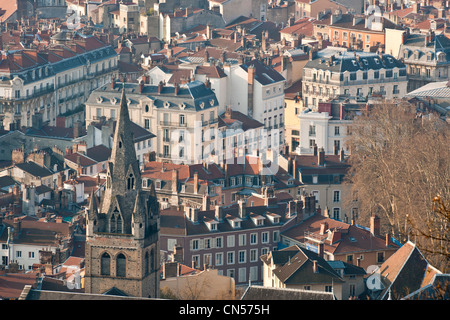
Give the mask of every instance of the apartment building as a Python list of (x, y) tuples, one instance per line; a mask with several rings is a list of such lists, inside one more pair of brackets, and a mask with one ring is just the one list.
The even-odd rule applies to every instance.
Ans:
[(264, 165), (258, 157), (248, 155), (244, 157), (239, 157), (221, 164), (211, 163), (184, 165), (154, 161), (147, 162), (142, 172), (143, 188), (151, 188), (153, 180), (157, 196), (162, 208), (175, 207), (182, 205), (187, 205), (208, 210), (217, 205), (226, 206), (234, 204), (241, 199), (249, 199), (254, 196), (258, 197), (251, 200), (255, 203), (259, 203), (259, 195), (264, 187), (272, 187), (275, 195), (282, 193), (291, 195), (290, 199), (298, 199), (302, 193), (302, 184), (280, 167), (269, 174), (270, 166)]
[(326, 155), (339, 155), (342, 149), (346, 155), (350, 153), (348, 148), (345, 144), (345, 140), (350, 132), (350, 126), (355, 116), (366, 109), (366, 102), (358, 103), (355, 101), (341, 101), (338, 99), (334, 99), (329, 102), (320, 102), (316, 112), (309, 109), (303, 110), (297, 114), (298, 124), (296, 128), (299, 132), (299, 142), (297, 148), (292, 151), (300, 155), (313, 154), (315, 146), (318, 148), (323, 148)]
[(391, 55), (382, 53), (350, 52), (345, 48), (329, 47), (317, 52), (305, 66), (303, 70), (302, 94), (305, 107), (310, 108), (316, 112), (320, 102), (326, 102), (339, 96), (344, 96), (349, 98), (360, 99), (361, 102), (375, 94), (380, 94), (387, 99), (400, 98), (406, 94), (408, 80), (406, 72), (406, 66), (400, 61), (396, 59)]
[[(359, 210), (358, 203), (353, 197), (350, 184), (344, 184), (344, 178), (350, 168), (347, 158), (343, 155), (342, 148), (339, 155), (326, 155), (324, 149), (315, 147), (312, 155), (302, 155), (290, 154), (287, 159), (286, 168), (283, 166), (289, 174), (302, 183), (303, 191), (305, 194), (309, 194), (315, 197), (315, 201), (321, 210), (329, 212), (329, 216), (335, 219), (348, 222), (357, 217)], [(280, 160), (279, 163), (284, 163)]]
[(183, 263), (195, 267), (207, 265), (211, 266), (218, 270), (220, 275), (225, 275), (234, 278), (236, 285), (246, 285), (250, 281), (254, 283), (262, 283), (262, 263), (258, 257), (277, 248), (280, 233), (291, 226), (297, 223), (298, 219), (302, 219), (311, 215), (315, 208), (308, 205), (308, 211), (303, 207), (304, 201), (280, 202), (267, 188), (264, 194), (265, 204), (260, 206), (252, 206), (244, 201), (239, 201), (237, 205), (227, 207), (217, 206), (212, 210), (205, 211), (185, 206), (184, 211), (169, 209), (161, 211), (161, 221), (160, 238), (161, 250), (169, 253), (176, 245), (183, 248)]
[(432, 82), (438, 82), (447, 80), (450, 75), (450, 39), (443, 34), (411, 34), (407, 33), (401, 37), (401, 43), (397, 58), (402, 59), (404, 64), (406, 65), (409, 82), (408, 83), (408, 93)]
[(128, 100), (128, 107), (131, 121), (156, 135), (154, 148), (157, 160), (180, 163), (200, 163), (204, 160), (216, 157), (214, 152), (216, 143), (215, 139), (218, 131), (218, 101), (213, 91), (203, 83), (199, 81), (194, 81), (182, 86), (167, 86), (162, 83), (155, 85), (150, 85), (143, 82), (137, 83), (118, 83), (114, 81), (92, 92), (86, 104), (86, 125), (105, 117), (107, 119), (116, 119), (121, 99), (121, 90), (124, 86)]
[(58, 262), (62, 262), (68, 258), (73, 248), (73, 235), (74, 225), (62, 222), (62, 218), (55, 222), (51, 222), (36, 220), (29, 220), (21, 218), (16, 218), (12, 215), (4, 218), (0, 217), (0, 254), (1, 258), (0, 265), (7, 266), (15, 262), (19, 266), (19, 270), (28, 271), (32, 270), (34, 264), (41, 264), (41, 258), (46, 252), (50, 252), (54, 255)]
[(27, 49), (3, 53), (0, 62), (0, 116), (3, 126), (12, 130), (21, 128), (22, 126), (31, 127), (34, 115), (41, 114), (42, 122), (55, 127), (57, 116), (64, 116), (66, 120), (65, 126), (70, 127), (78, 120), (84, 121), (84, 109), (83, 104), (86, 100), (90, 91), (109, 81), (118, 71), (117, 54), (111, 46), (103, 43), (94, 36), (82, 36), (68, 31), (57, 34), (51, 38), (53, 43), (45, 50)]

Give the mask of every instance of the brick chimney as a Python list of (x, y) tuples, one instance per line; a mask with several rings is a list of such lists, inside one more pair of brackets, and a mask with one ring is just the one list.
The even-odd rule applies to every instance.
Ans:
[(160, 94), (162, 92), (164, 85), (164, 84), (161, 80), (158, 85), (158, 93)]
[(318, 262), (315, 260), (311, 261), (313, 262), (313, 271), (314, 273), (318, 273)]
[(320, 234), (323, 235), (327, 232), (328, 228), (328, 223), (326, 222), (324, 222), (320, 224)]
[(177, 193), (178, 189), (178, 170), (174, 169), (172, 172), (172, 191), (173, 193)]
[(223, 221), (224, 216), (223, 211), (223, 210), (222, 206), (220, 206), (216, 205), (215, 208), (215, 217), (219, 222)]
[(198, 172), (196, 169), (194, 172), (193, 182), (194, 184), (194, 193), (197, 194), (198, 192)]
[(325, 160), (325, 152), (323, 147), (321, 147), (318, 153), (318, 165), (320, 166), (324, 166)]
[(318, 256), (322, 258), (324, 258), (324, 244), (322, 243), (320, 243), (318, 247)]
[(373, 236), (379, 236), (380, 234), (380, 218), (376, 215), (372, 215), (370, 218), (370, 231)]
[(241, 219), (245, 218), (246, 214), (246, 205), (245, 201), (240, 199), (239, 201), (238, 199), (239, 211), (239, 216)]

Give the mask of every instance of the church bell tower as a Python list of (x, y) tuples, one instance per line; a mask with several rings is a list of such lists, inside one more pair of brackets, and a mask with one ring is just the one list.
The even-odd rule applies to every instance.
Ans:
[(96, 294), (124, 294), (128, 296), (159, 298), (159, 207), (155, 191), (153, 187), (149, 191), (140, 189), (142, 185), (139, 165), (136, 155), (131, 127), (125, 90), (125, 85), (122, 90), (122, 95), (119, 114), (116, 122), (112, 152), (108, 163), (106, 187), (101, 200), (92, 192), (86, 214), (87, 228), (86, 232), (85, 277), (85, 292)]

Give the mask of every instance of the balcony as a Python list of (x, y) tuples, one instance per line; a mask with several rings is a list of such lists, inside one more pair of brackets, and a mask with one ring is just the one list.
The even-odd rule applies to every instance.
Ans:
[(160, 121), (160, 125), (162, 126), (169, 127), (185, 127), (187, 126), (186, 123), (175, 122), (165, 121)]

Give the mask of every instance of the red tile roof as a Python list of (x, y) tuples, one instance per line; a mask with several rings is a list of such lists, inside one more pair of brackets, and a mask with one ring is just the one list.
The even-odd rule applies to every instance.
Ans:
[(14, 273), (12, 274), (10, 273), (0, 277), (0, 298), (5, 299), (18, 299), (20, 296), (23, 290), (26, 285), (30, 285), (34, 286), (36, 282), (37, 273), (25, 273), (27, 274), (19, 273)]

